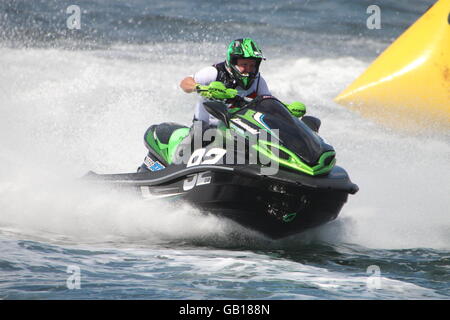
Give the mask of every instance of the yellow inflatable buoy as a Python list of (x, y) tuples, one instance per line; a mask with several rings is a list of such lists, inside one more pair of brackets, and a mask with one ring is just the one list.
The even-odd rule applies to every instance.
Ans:
[(450, 130), (450, 0), (439, 0), (376, 59), (361, 76), (335, 98), (335, 102), (360, 112), (364, 116), (378, 120), (390, 126), (402, 127), (420, 124), (424, 126), (443, 126)]

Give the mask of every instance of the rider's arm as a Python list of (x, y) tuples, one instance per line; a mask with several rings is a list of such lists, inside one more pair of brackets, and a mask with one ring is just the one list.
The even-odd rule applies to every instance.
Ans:
[(211, 66), (203, 68), (199, 71), (193, 76), (189, 76), (185, 78), (181, 81), (180, 86), (183, 90), (184, 92), (189, 93), (193, 92), (196, 90), (196, 86), (197, 84), (204, 85), (208, 85), (212, 82), (216, 80), (218, 71), (215, 67)]

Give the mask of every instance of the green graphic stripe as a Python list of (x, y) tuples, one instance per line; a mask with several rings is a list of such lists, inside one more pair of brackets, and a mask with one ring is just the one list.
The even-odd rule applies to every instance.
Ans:
[[(260, 140), (258, 145), (251, 146), (266, 156), (271, 159), (278, 162), (282, 165), (299, 171), (313, 176), (322, 174), (327, 173), (333, 168), (336, 162), (335, 158), (327, 165), (325, 164), (326, 159), (332, 156), (334, 157), (336, 152), (330, 151), (323, 153), (319, 159), (318, 164), (312, 167), (303, 162), (297, 155), (288, 149), (282, 146), (266, 141), (262, 141)], [(269, 148), (270, 147), (276, 148), (290, 156), (289, 159), (283, 159), (275, 155)]]

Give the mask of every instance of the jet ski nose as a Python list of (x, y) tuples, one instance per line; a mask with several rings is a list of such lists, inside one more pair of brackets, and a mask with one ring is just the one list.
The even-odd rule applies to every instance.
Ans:
[(350, 194), (354, 194), (358, 192), (359, 190), (359, 186), (355, 184), (352, 184), (350, 188), (349, 187), (349, 192)]

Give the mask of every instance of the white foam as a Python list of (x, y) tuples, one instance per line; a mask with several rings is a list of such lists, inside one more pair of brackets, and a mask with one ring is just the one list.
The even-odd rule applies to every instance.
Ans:
[[(401, 293), (411, 299), (422, 299), (438, 296), (434, 291), (408, 282), (391, 279), (381, 273), (377, 278), (375, 283), (372, 277), (362, 270), (361, 274), (356, 273), (348, 274), (340, 272), (331, 271), (327, 269), (311, 265), (304, 264), (286, 259), (278, 259), (247, 251), (236, 251), (208, 250), (206, 255), (204, 250), (184, 250), (180, 252), (172, 251), (164, 255), (165, 263), (167, 267), (189, 268), (189, 273), (194, 273), (197, 277), (209, 280), (205, 283), (193, 286), (197, 289), (211, 290), (227, 288), (234, 288), (230, 294), (235, 294), (242, 288), (248, 287), (249, 282), (253, 286), (260, 287), (259, 295), (269, 295), (271, 299), (314, 299), (312, 287), (318, 289), (318, 298), (340, 297), (338, 299), (367, 299), (380, 298), (385, 299), (398, 297)], [(304, 288), (308, 295), (303, 295), (301, 289)]]

